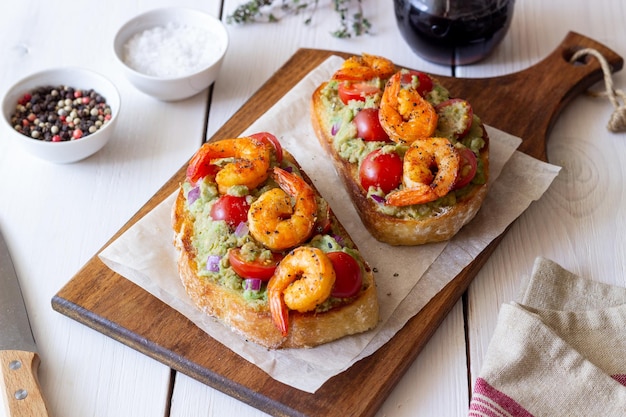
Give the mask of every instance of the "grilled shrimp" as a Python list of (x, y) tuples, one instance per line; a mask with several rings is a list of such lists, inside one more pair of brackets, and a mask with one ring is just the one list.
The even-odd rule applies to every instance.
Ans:
[(406, 152), (403, 162), (403, 175), (402, 179), (403, 189), (388, 194), (387, 203), (394, 206), (402, 206), (427, 203), (444, 196), (453, 189), (458, 173), (460, 158), (455, 148), (447, 138), (436, 138), (421, 139), (414, 141)]
[(376, 77), (383, 79), (390, 77), (396, 70), (394, 64), (389, 60), (382, 57), (363, 53), (361, 57), (353, 56), (349, 58), (345, 61), (340, 69), (335, 72), (333, 79), (341, 81), (365, 81), (370, 80)]
[(431, 137), (435, 131), (438, 121), (438, 116), (433, 106), (410, 84), (402, 85), (402, 72), (396, 72), (388, 81), (382, 96), (379, 112), (379, 118), (381, 125), (391, 139), (396, 142), (412, 142), (416, 140)]
[[(188, 167), (187, 176), (192, 183), (209, 174), (215, 174), (215, 179), (220, 193), (225, 194), (230, 186), (244, 185), (251, 189), (255, 188), (266, 180), (269, 174), (270, 160), (272, 149), (271, 145), (258, 139), (250, 137), (241, 137), (243, 138), (226, 139), (214, 142), (205, 143), (196, 153), (191, 160)], [(213, 164), (216, 160), (233, 157), (233, 162), (229, 162), (220, 168)]]
[(317, 212), (317, 204), (314, 191), (302, 178), (275, 166), (272, 176), (281, 188), (274, 188), (262, 194), (256, 201), (251, 204), (248, 214), (248, 222), (251, 235), (269, 249), (277, 251), (288, 249), (306, 241), (310, 236), (315, 225)]
[(274, 274), (268, 283), (267, 291), (269, 304), (272, 320), (284, 336), (288, 335), (289, 321), (289, 310), (295, 310), (301, 312), (312, 311), (330, 296), (336, 277), (332, 262), (321, 249), (312, 247), (302, 246), (295, 249), (285, 256), (278, 265)]

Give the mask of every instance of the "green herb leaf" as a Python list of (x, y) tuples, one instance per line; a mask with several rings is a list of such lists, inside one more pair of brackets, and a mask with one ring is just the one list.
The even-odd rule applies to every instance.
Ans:
[[(308, 25), (312, 22), (319, 0), (250, 0), (238, 6), (226, 19), (227, 23), (247, 24), (257, 22), (277, 22), (281, 20), (282, 16), (275, 14), (274, 10), (280, 10), (283, 15), (296, 15), (306, 10), (310, 12), (309, 16), (304, 20), (304, 24)], [(338, 38), (347, 38), (368, 34), (371, 28), (371, 24), (368, 19), (364, 16), (362, 8), (362, 0), (333, 0), (332, 2), (334, 11), (338, 14), (340, 21), (340, 27), (336, 30), (331, 32), (331, 35)]]

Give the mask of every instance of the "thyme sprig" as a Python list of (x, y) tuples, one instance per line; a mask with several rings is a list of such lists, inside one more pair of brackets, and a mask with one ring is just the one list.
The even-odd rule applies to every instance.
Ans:
[[(307, 25), (311, 23), (318, 6), (319, 0), (250, 0), (236, 7), (233, 13), (227, 16), (227, 23), (233, 23), (242, 24), (258, 22), (278, 22), (284, 17), (290, 15), (298, 15), (307, 11), (308, 15), (303, 22)], [(332, 36), (339, 38), (348, 38), (369, 33), (372, 23), (363, 15), (362, 0), (332, 0), (333, 10), (339, 15), (339, 28), (331, 32)]]

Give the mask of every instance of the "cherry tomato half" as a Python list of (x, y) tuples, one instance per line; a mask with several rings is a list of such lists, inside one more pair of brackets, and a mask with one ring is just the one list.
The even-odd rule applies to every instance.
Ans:
[(366, 191), (371, 186), (380, 187), (385, 194), (386, 194), (399, 186), (402, 178), (403, 163), (401, 158), (395, 153), (383, 153), (380, 148), (367, 155), (362, 162), (359, 173), (361, 184)]
[(362, 275), (360, 265), (352, 256), (345, 252), (339, 251), (326, 253), (333, 265), (336, 276), (336, 280), (333, 288), (331, 292), (331, 296), (341, 298), (351, 297), (358, 293), (362, 285)]
[(412, 83), (413, 77), (416, 77), (418, 81), (416, 90), (422, 97), (433, 89), (433, 83), (432, 78), (428, 75), (424, 73), (415, 70), (411, 70), (407, 73), (403, 74), (401, 81), (404, 84), (408, 84)]
[(455, 181), (454, 189), (459, 189), (464, 187), (469, 184), (476, 174), (477, 168), (477, 158), (473, 151), (468, 148), (462, 148), (458, 150), (460, 158), (459, 168), (456, 183)]
[(259, 279), (263, 281), (267, 281), (272, 277), (277, 266), (283, 256), (277, 253), (272, 253), (272, 259), (265, 262), (256, 259), (252, 261), (247, 261), (242, 257), (240, 249), (236, 248), (237, 249), (231, 249), (228, 253), (228, 258), (231, 266), (238, 275), (243, 278), (250, 278)]
[(379, 88), (373, 85), (365, 83), (359, 82), (343, 82), (338, 85), (338, 94), (341, 100), (344, 104), (348, 104), (349, 101), (353, 100), (364, 101), (367, 96), (375, 94), (381, 90)]
[(236, 228), (239, 224), (239, 223), (247, 221), (247, 214), (249, 209), (249, 205), (245, 197), (241, 197), (229, 195), (223, 195), (215, 202), (211, 209), (210, 215), (213, 220), (224, 220), (232, 228)]
[(379, 119), (379, 110), (375, 108), (364, 108), (358, 112), (354, 119), (357, 129), (357, 136), (366, 141), (382, 141), (386, 142), (390, 141), (389, 137), (381, 125)]
[(273, 134), (266, 132), (260, 132), (248, 136), (260, 140), (265, 143), (269, 143), (273, 145), (276, 155), (276, 161), (280, 164), (283, 158), (283, 150), (281, 145), (277, 138)]

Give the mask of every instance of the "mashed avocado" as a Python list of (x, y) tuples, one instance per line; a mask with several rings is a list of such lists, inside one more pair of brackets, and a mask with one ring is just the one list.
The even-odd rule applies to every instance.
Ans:
[[(324, 124), (330, 127), (334, 146), (340, 157), (354, 164), (360, 165), (364, 158), (373, 151), (382, 148), (387, 152), (396, 152), (402, 157), (409, 145), (392, 142), (368, 142), (358, 137), (356, 125), (353, 120), (357, 113), (364, 108), (378, 108), (380, 104), (381, 94), (369, 96), (365, 101), (350, 100), (347, 105), (342, 102), (338, 93), (338, 84), (337, 80), (330, 80), (322, 91), (321, 100), (325, 109)], [(445, 212), (446, 208), (456, 204), (457, 200), (470, 191), (474, 185), (484, 184), (486, 180), (482, 162), (478, 157), (477, 173), (470, 184), (459, 190), (452, 191), (445, 196), (433, 202), (418, 205), (399, 207), (382, 204), (377, 204), (377, 209), (387, 215), (403, 218), (419, 219)], [(468, 134), (459, 140), (453, 135), (448, 132), (452, 129), (438, 128), (434, 135), (448, 138), (456, 146), (464, 146), (470, 149), (477, 155), (485, 145), (480, 119), (473, 114), (473, 122)], [(450, 93), (434, 79), (432, 90), (425, 95), (425, 99), (434, 106), (450, 99)], [(385, 193), (377, 187), (371, 187), (368, 191), (368, 197), (373, 197), (377, 201), (384, 201)], [(453, 118), (462, 117), (453, 111), (446, 115), (445, 123), (453, 125), (459, 122)], [(384, 81), (377, 78), (367, 82), (380, 87), (384, 85)], [(359, 177), (354, 180), (360, 182)]]
[[(241, 227), (234, 230), (223, 220), (213, 220), (210, 214), (213, 206), (220, 196), (215, 184), (206, 178), (194, 186), (187, 181), (181, 185), (187, 200), (187, 208), (194, 220), (194, 230), (191, 244), (196, 252), (196, 261), (198, 273), (201, 279), (208, 279), (241, 294), (251, 307), (259, 309), (267, 306), (267, 283), (263, 283), (260, 291), (255, 291), (245, 288), (244, 279), (233, 270), (228, 259), (229, 249), (239, 248), (241, 257), (247, 261), (259, 261), (271, 259), (273, 254), (248, 233), (247, 227)], [(352, 255), (363, 268), (363, 263), (359, 253), (353, 249), (354, 245), (347, 237), (339, 237), (337, 224), (331, 222), (330, 234), (318, 234), (305, 244), (317, 247), (326, 252), (337, 251), (344, 251)], [(278, 186), (273, 180), (269, 179), (260, 187), (251, 191), (244, 186), (231, 187), (227, 193), (238, 196), (245, 196), (249, 204), (256, 200), (264, 191)], [(329, 210), (327, 202), (318, 196), (318, 218), (327, 218)], [(345, 301), (345, 300), (331, 297), (315, 311), (321, 312)], [(297, 173), (297, 167), (287, 161), (283, 161), (282, 167)]]

